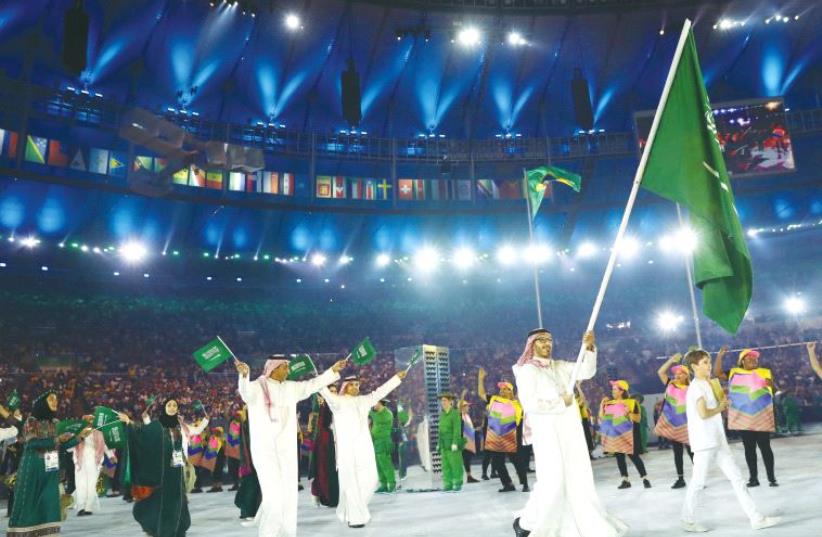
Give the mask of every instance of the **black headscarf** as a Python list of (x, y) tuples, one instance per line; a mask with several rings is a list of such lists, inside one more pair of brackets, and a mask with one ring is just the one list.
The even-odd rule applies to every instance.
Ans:
[(160, 416), (159, 420), (162, 426), (166, 428), (176, 428), (179, 424), (178, 416), (179, 414), (179, 402), (178, 405), (178, 413), (172, 416), (166, 413), (166, 406), (168, 402), (177, 400), (173, 397), (168, 397), (162, 404)]
[(56, 392), (50, 390), (45, 392), (35, 399), (32, 410), (32, 416), (38, 420), (53, 420), (56, 416), (56, 412), (51, 410), (48, 405), (47, 398), (53, 393), (56, 397)]

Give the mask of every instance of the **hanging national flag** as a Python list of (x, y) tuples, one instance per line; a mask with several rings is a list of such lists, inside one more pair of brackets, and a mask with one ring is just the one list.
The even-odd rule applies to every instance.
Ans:
[(89, 160), (88, 171), (98, 174), (105, 175), (108, 173), (109, 156), (109, 151), (105, 149), (95, 148), (91, 148), (89, 154)]
[(352, 349), (349, 354), (350, 358), (355, 365), (362, 366), (368, 364), (376, 357), (376, 351), (369, 338), (366, 338)]
[(338, 199), (344, 199), (346, 196), (346, 178), (342, 176), (335, 176), (333, 179), (333, 198)]
[(316, 198), (331, 198), (332, 194), (332, 178), (329, 176), (316, 176)]
[(48, 144), (48, 139), (46, 138), (29, 135), (28, 134), (24, 158), (28, 162), (32, 162), (38, 164), (45, 164), (46, 158), (46, 152)]
[(154, 159), (154, 165), (153, 169), (155, 173), (159, 173), (164, 171), (168, 166), (168, 158), (156, 157)]
[(66, 167), (69, 163), (69, 155), (66, 147), (60, 140), (49, 140), (48, 147), (48, 165), (56, 167)]
[(362, 185), (363, 187), (363, 180), (358, 178), (348, 178), (350, 189), (350, 198), (353, 199), (358, 200), (363, 198)]
[(7, 131), (3, 129), (0, 129), (0, 156), (4, 155), (6, 154), (5, 149), (5, 142), (7, 137), (6, 135)]
[(296, 188), (295, 175), (292, 173), (285, 172), (281, 174), (281, 181), (282, 185), (280, 189), (280, 193), (285, 196), (293, 196)]
[(261, 176), (261, 172), (254, 172), (245, 174), (245, 192), (254, 192), (252, 193), (260, 192), (261, 184), (260, 178)]
[(485, 199), (499, 199), (499, 192), (498, 188), (496, 184), (493, 180), (489, 179), (481, 179), (477, 181), (477, 192), (479, 197)]
[(276, 172), (266, 171), (262, 171), (262, 192), (269, 194), (279, 194), (279, 174)]
[(209, 372), (222, 363), (231, 358), (236, 359), (231, 351), (222, 340), (219, 336), (194, 352), (193, 356), (196, 362), (205, 372)]
[(526, 171), (526, 184), (527, 192), (530, 202), (532, 220), (536, 216), (550, 182), (559, 182), (569, 186), (577, 192), (581, 191), (581, 176), (557, 167), (545, 165), (531, 170)]
[(416, 200), (426, 200), (426, 181), (422, 179), (414, 180), (414, 196)]
[(7, 148), (6, 153), (8, 157), (12, 159), (16, 158), (17, 149), (19, 137), (18, 133), (13, 131), (6, 131), (8, 140)]
[(699, 64), (693, 32), (689, 29), (679, 60), (669, 74), (670, 91), (660, 104), (645, 152), (647, 159), (641, 178), (642, 187), (688, 208), (691, 224), (698, 238), (697, 247), (693, 253), (694, 281), (703, 293), (703, 312), (729, 333), (736, 333), (747, 311), (751, 298), (753, 276), (751, 258), (735, 206), (732, 189), (719, 143), (713, 115)]
[(206, 187), (211, 189), (222, 190), (223, 176), (223, 171), (210, 171), (206, 173)]
[(522, 180), (502, 180), (497, 182), (497, 185), (500, 199), (523, 199), (522, 184)]
[(317, 372), (315, 365), (308, 355), (304, 354), (300, 354), (290, 360), (289, 365), (289, 371), (287, 379), (290, 380), (298, 380), (311, 373), (316, 374)]
[(377, 181), (373, 179), (366, 179), (364, 189), (364, 199), (369, 200), (376, 200)]
[(80, 171), (87, 171), (86, 159), (84, 154), (84, 150), (82, 148), (77, 150), (74, 156), (69, 165), (69, 168)]
[(387, 179), (383, 179), (376, 184), (377, 192), (377, 200), (387, 200), (391, 199), (390, 194), (390, 190), (393, 186)]
[(411, 179), (398, 179), (397, 186), (398, 184), (398, 199), (403, 200), (414, 200), (414, 188), (413, 183), (415, 182)]
[(126, 153), (111, 151), (109, 158), (109, 166), (108, 175), (115, 177), (126, 177), (126, 167), (127, 157)]
[(132, 167), (132, 171), (138, 171), (143, 170), (149, 172), (153, 172), (153, 161), (152, 157), (148, 156), (135, 156), (135, 158)]
[(172, 177), (174, 183), (180, 185), (188, 185), (189, 182), (190, 170), (187, 166), (186, 168), (181, 169), (174, 173)]
[(191, 168), (191, 173), (189, 183), (190, 186), (199, 187), (206, 187), (206, 171), (196, 166), (192, 165)]
[(242, 172), (230, 172), (229, 177), (229, 190), (241, 192), (245, 191), (245, 178), (246, 174)]

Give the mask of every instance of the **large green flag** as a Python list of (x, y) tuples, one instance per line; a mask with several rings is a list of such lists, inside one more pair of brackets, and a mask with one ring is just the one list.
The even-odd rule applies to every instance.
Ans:
[(311, 373), (317, 375), (317, 370), (315, 365), (309, 356), (305, 354), (300, 354), (291, 358), (289, 364), (289, 372), (287, 380), (298, 380)]
[(207, 344), (194, 352), (193, 356), (196, 362), (205, 372), (209, 372), (219, 365), (231, 358), (235, 358), (232, 352), (222, 340), (219, 336)]
[(546, 190), (551, 182), (556, 182), (564, 184), (570, 187), (576, 192), (580, 192), (581, 188), (581, 176), (557, 167), (545, 165), (537, 168), (526, 171), (526, 196), (529, 201), (531, 210), (531, 219), (535, 218), (544, 197)]
[(111, 448), (122, 448), (126, 440), (126, 432), (124, 423), (119, 418), (116, 412), (110, 408), (103, 406), (96, 406), (94, 412), (93, 427), (101, 431), (104, 437), (106, 445)]
[(354, 365), (363, 366), (371, 362), (376, 356), (376, 351), (369, 338), (366, 338), (351, 350), (349, 355)]
[(750, 303), (752, 290), (752, 270), (751, 259), (736, 209), (731, 186), (717, 137), (717, 132), (698, 60), (693, 33), (689, 30), (678, 65), (672, 67), (673, 77), (668, 96), (658, 112), (658, 128), (647, 146), (648, 158), (640, 183), (644, 188), (688, 208), (692, 227), (697, 236), (697, 245), (693, 255), (695, 285), (702, 290), (703, 312), (729, 333), (736, 333)]

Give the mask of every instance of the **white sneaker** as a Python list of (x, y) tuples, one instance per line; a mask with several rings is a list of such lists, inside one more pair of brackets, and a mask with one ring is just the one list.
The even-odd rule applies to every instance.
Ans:
[(774, 516), (765, 517), (760, 520), (756, 522), (752, 522), (751, 525), (752, 529), (757, 530), (768, 528), (777, 525), (782, 519), (782, 517)]
[(710, 531), (710, 529), (695, 522), (688, 522), (682, 521), (682, 529), (687, 532), (696, 533), (702, 533)]
[(255, 518), (253, 517), (249, 517), (241, 519), (240, 525), (243, 527), (251, 527), (255, 526)]

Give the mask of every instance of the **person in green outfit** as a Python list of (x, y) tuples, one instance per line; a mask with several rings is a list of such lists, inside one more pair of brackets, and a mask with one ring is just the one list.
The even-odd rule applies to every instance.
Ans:
[(395, 470), (392, 460), (393, 445), (392, 433), (394, 418), (393, 414), (386, 406), (387, 400), (380, 400), (373, 408), (369, 415), (371, 422), (371, 434), (374, 447), (380, 486), (375, 493), (379, 494), (392, 493), (396, 490)]
[(58, 407), (58, 397), (55, 391), (47, 391), (34, 400), (31, 416), (25, 421), (23, 434), (25, 442), (22, 457), (16, 475), (15, 496), (6, 537), (39, 537), (60, 534), (61, 511), (59, 485), (59, 450), (74, 447), (92, 432), (91, 427), (87, 427), (78, 433), (64, 432), (58, 436), (56, 414)]
[(134, 499), (133, 516), (146, 534), (152, 537), (184, 537), (190, 525), (190, 518), (185, 490), (184, 468), (185, 464), (182, 441), (182, 434), (178, 412), (178, 402), (170, 397), (164, 404), (159, 419), (146, 425), (134, 423), (126, 414), (119, 413), (119, 418), (127, 424), (129, 452), (131, 458), (132, 488)]
[(455, 395), (448, 393), (440, 394), (441, 410), (439, 417), (439, 429), (438, 448), (441, 454), (442, 466), (443, 492), (461, 492), (463, 481), (462, 450), (464, 444), (461, 413), (454, 407)]

